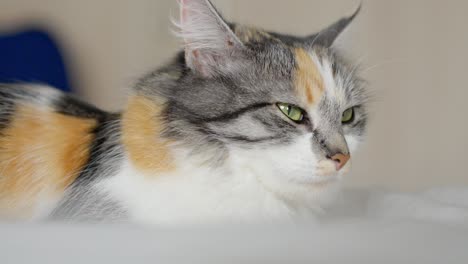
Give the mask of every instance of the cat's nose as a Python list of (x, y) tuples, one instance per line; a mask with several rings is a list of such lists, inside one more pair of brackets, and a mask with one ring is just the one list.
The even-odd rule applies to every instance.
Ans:
[(338, 171), (342, 169), (346, 164), (349, 160), (351, 155), (347, 154), (338, 153), (328, 158), (331, 160), (335, 163), (336, 169)]

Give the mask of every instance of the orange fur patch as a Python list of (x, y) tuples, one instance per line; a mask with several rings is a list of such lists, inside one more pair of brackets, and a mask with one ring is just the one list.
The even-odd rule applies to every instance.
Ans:
[(303, 98), (306, 100), (303, 102), (309, 105), (313, 105), (318, 102), (324, 90), (324, 85), (323, 78), (318, 69), (316, 65), (308, 52), (301, 48), (297, 48), (294, 50), (297, 66), (295, 77), (295, 85), (299, 98)]
[(157, 104), (149, 99), (141, 96), (133, 96), (130, 100), (127, 108), (123, 116), (123, 130), (122, 134), (124, 147), (125, 147), (130, 159), (137, 168), (147, 172), (166, 172), (174, 169), (173, 159), (168, 147), (169, 142), (160, 137), (164, 124), (160, 118), (160, 114), (162, 110), (162, 106)]
[(1, 133), (0, 142), (0, 214), (18, 217), (31, 215), (36, 207), (40, 198), (53, 199), (61, 196), (63, 192), (76, 178), (89, 157), (89, 148), (93, 139), (91, 131), (96, 125), (96, 120), (86, 119), (55, 113), (50, 110), (30, 105), (18, 105), (12, 121)]

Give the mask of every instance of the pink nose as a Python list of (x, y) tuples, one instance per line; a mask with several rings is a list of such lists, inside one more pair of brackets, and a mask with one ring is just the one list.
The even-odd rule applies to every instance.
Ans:
[(349, 154), (345, 155), (340, 153), (338, 154), (336, 154), (329, 158), (335, 162), (336, 170), (338, 171), (342, 169), (346, 164), (350, 158), (350, 156)]

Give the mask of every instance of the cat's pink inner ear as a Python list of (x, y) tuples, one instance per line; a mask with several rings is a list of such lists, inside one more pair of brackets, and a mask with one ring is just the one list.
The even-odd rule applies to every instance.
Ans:
[(186, 24), (189, 13), (189, 6), (190, 2), (192, 2), (195, 0), (179, 0), (180, 2), (180, 26), (182, 27)]
[(206, 0), (180, 0), (180, 35), (183, 40), (185, 50), (187, 65), (192, 69), (204, 75), (208, 75), (217, 70), (222, 62), (230, 56), (232, 49), (243, 46), (210, 1)]
[(209, 38), (215, 39), (217, 34), (216, 30), (218, 26), (219, 21), (216, 20), (216, 15), (214, 14), (209, 2), (206, 0), (180, 0), (180, 20), (179, 24), (180, 30), (181, 35), (185, 42), (198, 42), (202, 43), (208, 41), (208, 37)]

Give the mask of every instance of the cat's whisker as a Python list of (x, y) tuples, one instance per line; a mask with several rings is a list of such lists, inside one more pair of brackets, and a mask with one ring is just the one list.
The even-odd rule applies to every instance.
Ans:
[(404, 62), (402, 58), (392, 58), (394, 59), (390, 59), (379, 62), (366, 68), (361, 71), (362, 74), (366, 74), (372, 70), (374, 70), (377, 68), (389, 65), (390, 64), (396, 63), (400, 63)]

